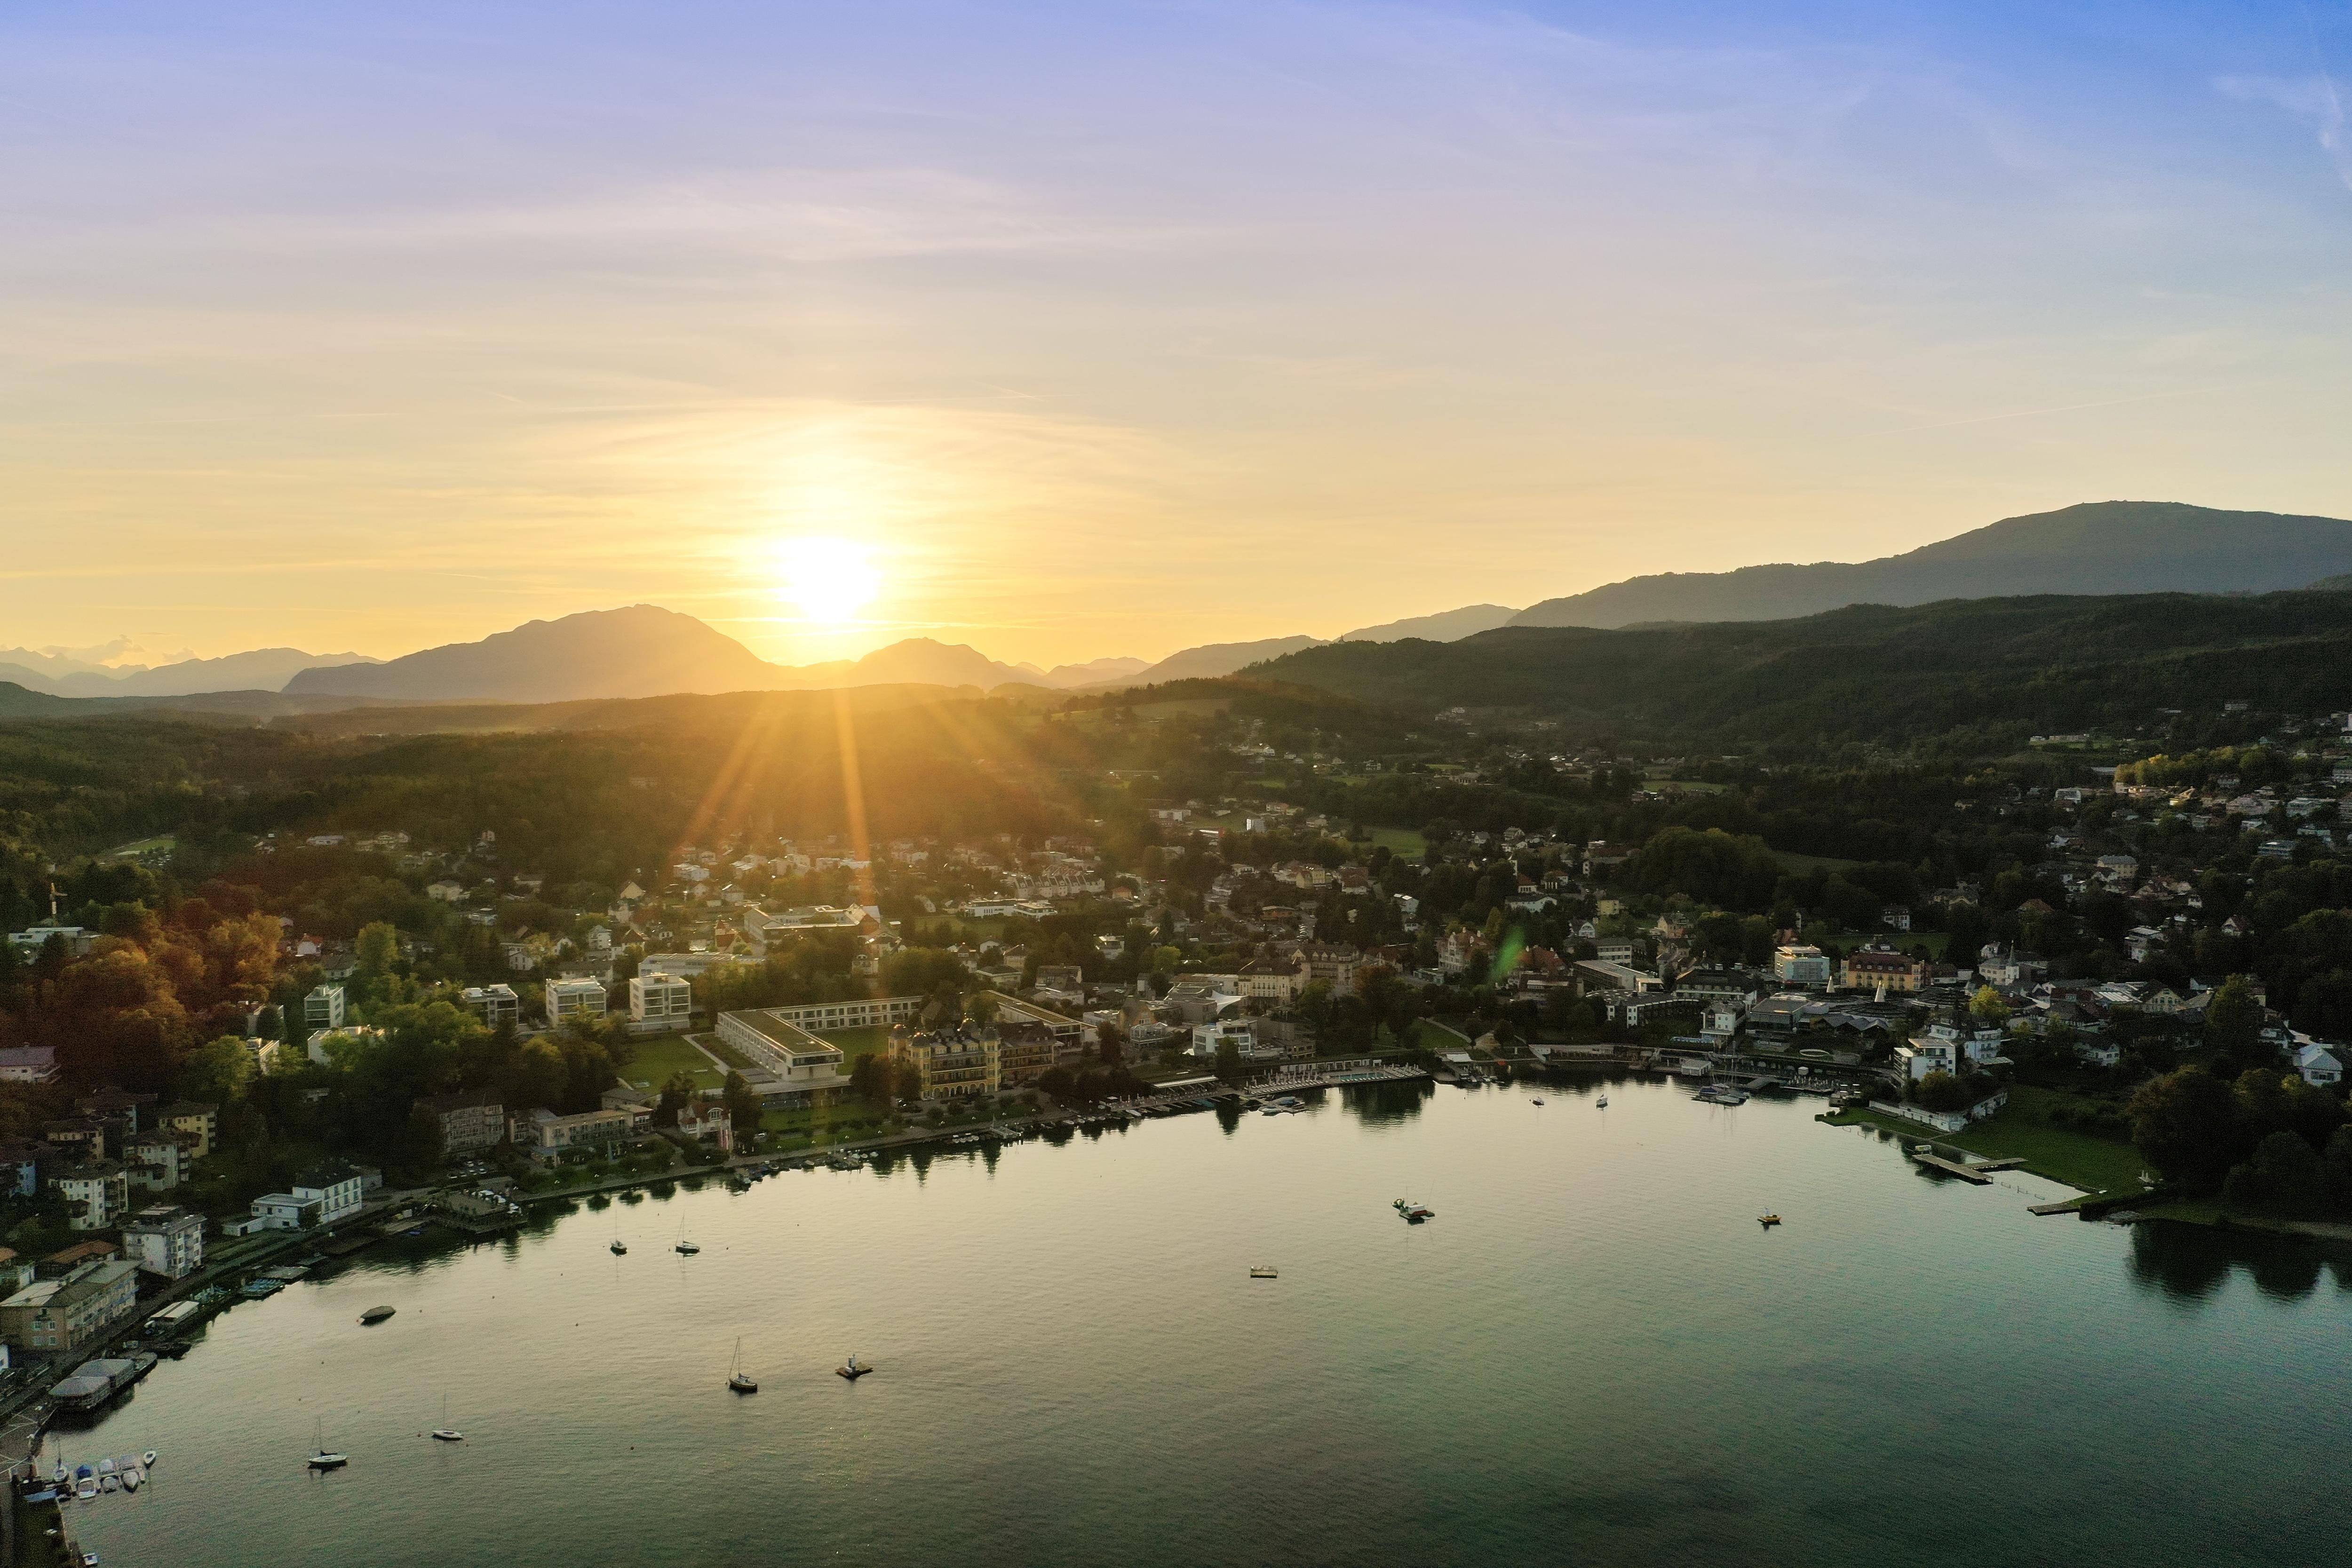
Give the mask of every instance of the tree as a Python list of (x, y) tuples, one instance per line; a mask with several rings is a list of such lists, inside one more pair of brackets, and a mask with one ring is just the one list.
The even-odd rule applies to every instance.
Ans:
[(2165, 1178), (2202, 1192), (2218, 1188), (2236, 1158), (2237, 1121), (2231, 1089), (2201, 1066), (2190, 1065), (2149, 1081), (2136, 1093), (2128, 1108), (2133, 1128), (2133, 1142), (2152, 1168)]
[(671, 1076), (662, 1086), (653, 1118), (655, 1125), (662, 1127), (676, 1127), (681, 1110), (696, 1099), (698, 1087), (691, 1074), (682, 1069)]
[(253, 1055), (240, 1037), (222, 1036), (195, 1049), (183, 1064), (175, 1082), (181, 1098), (224, 1107), (242, 1099), (255, 1070)]
[(426, 1104), (420, 1102), (412, 1107), (394, 1150), (395, 1160), (399, 1166), (413, 1173), (421, 1174), (440, 1166), (446, 1154), (444, 1130), (440, 1116)]
[(1917, 1103), (1927, 1110), (1941, 1112), (1953, 1112), (1966, 1110), (1969, 1101), (1968, 1089), (1952, 1074), (1939, 1068), (1929, 1072), (1919, 1081), (1916, 1092)]
[(2005, 1027), (2011, 1016), (2011, 1010), (2000, 993), (1989, 984), (1979, 988), (1970, 1000), (1969, 1012), (1972, 1019), (1981, 1027), (1998, 1029)]
[(2281, 1131), (2263, 1139), (2250, 1160), (2231, 1169), (2223, 1188), (2225, 1201), (2233, 1207), (2268, 1208), (2288, 1213), (2312, 1213), (2324, 1206), (2329, 1195), (2329, 1170), (2322, 1159), (2300, 1135)]
[(1215, 1072), (1217, 1077), (1228, 1083), (1241, 1082), (1243, 1068), (1239, 1047), (1235, 1041), (1229, 1037), (1221, 1041), (1215, 1054)]
[[(747, 1137), (760, 1130), (764, 1113), (764, 1102), (741, 1072), (730, 1070), (725, 1079), (722, 1097), (731, 1129), (739, 1137)], [(870, 1056), (860, 1060), (873, 1059)]]
[(2242, 974), (2232, 974), (2215, 991), (2206, 1008), (2207, 1038), (2218, 1054), (2231, 1063), (2256, 1065), (2263, 1056), (2259, 1040), (2263, 1009)]

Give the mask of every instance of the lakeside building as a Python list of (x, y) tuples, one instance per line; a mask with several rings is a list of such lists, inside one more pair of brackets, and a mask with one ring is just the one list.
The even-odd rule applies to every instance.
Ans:
[(445, 1153), (452, 1154), (467, 1153), (494, 1147), (507, 1137), (506, 1117), (500, 1097), (493, 1091), (483, 1090), (454, 1093), (423, 1100), (419, 1102), (439, 1120)]
[(899, 1029), (892, 1035), (892, 1054), (918, 1069), (920, 1099), (951, 1100), (997, 1094), (1001, 1087), (1001, 1042), (996, 1031), (968, 1021), (953, 1026), (919, 1034)]
[(502, 1025), (519, 1025), (520, 1016), (520, 996), (509, 984), (499, 983), (488, 986), (466, 988), (462, 994), (463, 1005), (493, 1030)]
[(516, 1120), (512, 1140), (535, 1160), (546, 1164), (557, 1162), (567, 1149), (607, 1146), (634, 1137), (650, 1127), (650, 1111), (642, 1107), (612, 1108), (562, 1116), (542, 1106)]
[(156, 1205), (141, 1210), (121, 1230), (123, 1250), (141, 1269), (169, 1279), (184, 1279), (203, 1266), (205, 1217), (176, 1205)]
[(559, 1026), (574, 1019), (592, 1021), (606, 1016), (609, 1000), (605, 986), (598, 981), (583, 978), (551, 979), (543, 984), (545, 1015), (551, 1026)]
[(721, 1152), (732, 1153), (733, 1148), (731, 1116), (723, 1102), (696, 1098), (687, 1100), (678, 1110), (677, 1131), (680, 1136), (715, 1144)]
[(241, 1236), (260, 1229), (299, 1229), (331, 1226), (357, 1213), (362, 1205), (365, 1177), (358, 1168), (334, 1162), (302, 1173), (286, 1193), (268, 1194), (253, 1200), (249, 1218), (232, 1233)]
[(50, 1353), (68, 1353), (104, 1333), (136, 1310), (138, 1264), (126, 1258), (89, 1263), (61, 1279), (37, 1280), (0, 1302), (0, 1335), (12, 1346)]
[(1000, 1084), (1007, 1087), (1033, 1084), (1058, 1062), (1060, 1052), (1054, 1032), (1042, 1023), (1028, 1019), (1001, 1019), (998, 1025)]
[(757, 1072), (745, 1075), (764, 1103), (774, 1108), (826, 1104), (849, 1089), (842, 1047), (820, 1037), (792, 1017), (811, 1008), (747, 1009), (719, 1014), (717, 1023), (719, 1038), (756, 1065)]
[(650, 1033), (682, 1031), (688, 1026), (692, 1007), (692, 990), (688, 980), (661, 972), (642, 972), (628, 982), (630, 1027), (633, 1032)]
[(1074, 1017), (1034, 1000), (1026, 1001), (991, 991), (997, 1004), (997, 1022), (1000, 1027), (1008, 1023), (1035, 1025), (1045, 1029), (1055, 1039), (1058, 1060), (1066, 1063), (1079, 1059), (1084, 1044), (1090, 1043), (1087, 1028), (1082, 1018)]

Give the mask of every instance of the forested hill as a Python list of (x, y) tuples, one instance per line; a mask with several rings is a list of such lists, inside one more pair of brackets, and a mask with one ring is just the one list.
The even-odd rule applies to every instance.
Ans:
[(1250, 673), (1367, 701), (1434, 711), (1455, 707), (1555, 720), (1585, 735), (1609, 733), (1732, 751), (1764, 745), (1906, 742), (1942, 736), (1969, 746), (2009, 746), (2031, 734), (2143, 722), (2161, 708), (2200, 709), (2240, 700), (2269, 711), (2323, 712), (2352, 707), (2352, 593), (2305, 591), (2242, 597), (2195, 595), (1956, 600), (1908, 608), (1861, 605), (1801, 619), (1620, 629), (1507, 627), (1453, 643), (1329, 643), (1252, 668)]

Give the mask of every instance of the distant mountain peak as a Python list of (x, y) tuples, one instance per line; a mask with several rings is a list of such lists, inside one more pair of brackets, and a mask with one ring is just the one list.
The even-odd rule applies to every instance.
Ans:
[(1864, 562), (1758, 565), (1720, 573), (1677, 573), (1640, 576), (1533, 605), (1512, 619), (1511, 625), (1618, 627), (1644, 623), (1776, 620), (1812, 615), (1862, 602), (1909, 606), (1940, 600), (2049, 594), (2079, 595), (2273, 591), (2300, 587), (2331, 574), (2352, 572), (2352, 521), (2332, 518), (2210, 509), (2183, 503), (2116, 500), (2079, 504), (2043, 513), (2014, 517), (1895, 555)]

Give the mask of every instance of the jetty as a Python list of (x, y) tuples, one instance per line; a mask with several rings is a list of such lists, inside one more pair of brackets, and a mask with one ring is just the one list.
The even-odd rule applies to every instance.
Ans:
[(1990, 1178), (1982, 1166), (1958, 1163), (1933, 1153), (1916, 1153), (1912, 1156), (1916, 1162), (1977, 1184), (1990, 1184)]

